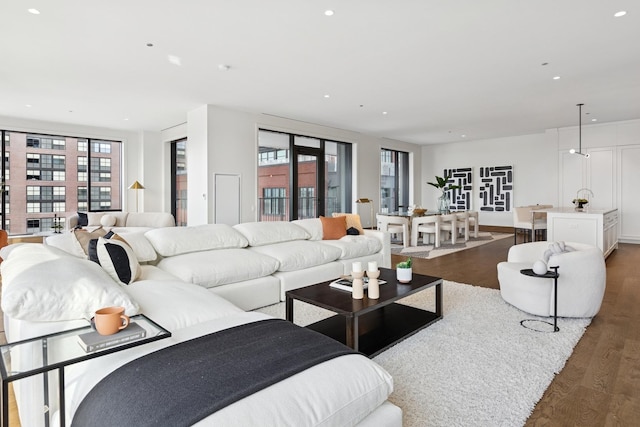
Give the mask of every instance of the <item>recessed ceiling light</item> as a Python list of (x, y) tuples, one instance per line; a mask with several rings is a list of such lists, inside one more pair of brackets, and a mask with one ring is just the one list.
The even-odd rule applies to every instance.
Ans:
[(181, 58), (177, 56), (168, 54), (168, 61), (173, 64), (179, 66), (181, 66)]
[(25, 104), (25, 107), (30, 108), (33, 106), (30, 104)]
[(597, 120), (598, 119), (594, 118), (590, 120), (593, 122), (596, 122)]
[(29, 10), (28, 8), (28, 12), (35, 15), (39, 15), (40, 13), (40, 11), (39, 10), (34, 8), (30, 8)]
[(545, 66), (546, 66), (550, 63), (547, 62), (545, 62), (540, 65)]
[(555, 80), (559, 80), (560, 78), (560, 76), (554, 76), (553, 79)]
[(225, 64), (219, 64), (218, 67), (219, 70), (222, 71), (228, 71), (230, 68), (230, 66)]
[(462, 138), (466, 138), (466, 134), (462, 134), (461, 136)]
[(146, 46), (149, 47), (153, 47), (154, 46), (153, 43), (147, 43)]
[(387, 111), (383, 111), (382, 113), (383, 115), (387, 115), (389, 113)]
[(127, 121), (129, 120), (129, 118), (125, 118), (122, 120)]
[(625, 15), (626, 15), (627, 12), (625, 11), (619, 11), (613, 15), (615, 16), (613, 17), (621, 17)]
[(334, 10), (328, 9), (329, 10), (325, 10), (324, 14), (327, 16), (333, 16), (334, 14)]

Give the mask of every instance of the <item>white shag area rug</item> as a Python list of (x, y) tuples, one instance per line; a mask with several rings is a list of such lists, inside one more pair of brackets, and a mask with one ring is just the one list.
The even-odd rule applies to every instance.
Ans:
[[(555, 375), (561, 371), (591, 319), (558, 319), (559, 332), (536, 332), (521, 326), (520, 321), (526, 319), (553, 320), (537, 317), (521, 311), (503, 301), (498, 290), (444, 281), (444, 318), (373, 358), (394, 377), (394, 390), (389, 400), (403, 409), (403, 426), (408, 427), (455, 426), (510, 427), (523, 425)], [(294, 322), (303, 326), (332, 315), (329, 311), (295, 300), (294, 311)], [(401, 300), (404, 304), (434, 310), (435, 289), (428, 289)], [(257, 310), (281, 318), (285, 318), (285, 304), (281, 303)]]
[(409, 256), (417, 258), (431, 259), (467, 249), (480, 246), (491, 242), (509, 237), (513, 238), (513, 234), (490, 232), (479, 232), (477, 238), (470, 236), (469, 240), (465, 242), (463, 238), (459, 238), (453, 246), (450, 241), (442, 241), (440, 248), (435, 248), (435, 244), (424, 244), (422, 238), (417, 246), (412, 246), (404, 248), (401, 241), (392, 240), (391, 245), (391, 253), (398, 255)]

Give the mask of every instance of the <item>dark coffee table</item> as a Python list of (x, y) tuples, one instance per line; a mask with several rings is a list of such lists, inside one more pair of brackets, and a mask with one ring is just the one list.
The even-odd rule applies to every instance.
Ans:
[[(386, 284), (380, 285), (380, 299), (369, 299), (366, 294), (362, 300), (353, 299), (350, 292), (329, 287), (329, 281), (286, 292), (286, 320), (294, 322), (293, 300), (298, 300), (335, 312), (336, 315), (307, 326), (309, 328), (324, 334), (368, 356), (373, 357), (393, 345), (442, 318), (442, 303), (443, 299), (441, 278), (414, 274), (411, 282), (407, 284), (397, 283), (395, 270), (380, 268), (381, 274), (379, 280), (386, 280)], [(400, 299), (435, 286), (435, 307), (433, 312), (395, 303)]]

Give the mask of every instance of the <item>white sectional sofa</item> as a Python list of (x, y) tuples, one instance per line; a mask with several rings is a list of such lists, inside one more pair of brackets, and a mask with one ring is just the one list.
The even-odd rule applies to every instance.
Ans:
[[(66, 412), (69, 423), (83, 399), (98, 382), (121, 365), (159, 349), (203, 335), (268, 318), (262, 314), (245, 311), (282, 301), (287, 290), (335, 278), (350, 271), (352, 261), (377, 261), (380, 266), (390, 266), (389, 235), (366, 229), (364, 235), (348, 236), (335, 240), (323, 240), (322, 224), (318, 218), (291, 222), (241, 224), (236, 226), (212, 225), (155, 228), (145, 231), (120, 230), (117, 234), (132, 247), (126, 251), (135, 280), (122, 284), (102, 257), (106, 252), (98, 252), (102, 267), (86, 258), (75, 239), (78, 232), (55, 236), (44, 244), (10, 245), (2, 254), (5, 259), (1, 266), (6, 335), (10, 342), (85, 325), (97, 308), (113, 305), (125, 306), (128, 315), (143, 313), (173, 333), (171, 338), (66, 367)], [(202, 420), (198, 425), (321, 425), (398, 426), (402, 424), (401, 410), (386, 400), (393, 389), (392, 378), (382, 368), (362, 355), (346, 355), (321, 363), (234, 403)], [(33, 377), (14, 382), (14, 387), (22, 425), (43, 426), (42, 404), (43, 400), (42, 378)], [(59, 409), (56, 397), (51, 395), (50, 411), (55, 421)], [(55, 376), (50, 376), (50, 390), (57, 389)], [(116, 244), (101, 238), (98, 245)], [(20, 360), (15, 360), (12, 368), (19, 369)], [(24, 353), (23, 358), (38, 357)]]
[[(189, 227), (167, 227), (150, 229), (146, 231), (121, 229), (118, 233), (133, 249), (139, 261), (157, 266), (160, 270), (155, 273), (157, 279), (178, 280), (199, 285), (223, 297), (244, 310), (250, 310), (285, 300), (285, 291), (336, 278), (350, 272), (352, 261), (375, 261), (382, 267), (390, 267), (390, 247), (389, 234), (373, 230), (363, 230), (363, 235), (347, 235), (337, 240), (323, 240), (323, 230), (321, 220), (316, 218), (284, 222), (259, 222), (239, 224), (233, 227), (221, 224), (212, 224)], [(82, 258), (87, 257), (72, 232), (47, 238), (45, 242)]]

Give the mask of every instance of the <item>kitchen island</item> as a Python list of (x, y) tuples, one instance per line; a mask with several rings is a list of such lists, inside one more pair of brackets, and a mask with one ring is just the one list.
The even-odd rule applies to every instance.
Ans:
[(562, 241), (583, 243), (593, 245), (598, 247), (603, 251), (605, 258), (615, 249), (618, 247), (618, 209), (605, 210), (591, 209), (586, 208), (582, 211), (578, 211), (573, 207), (546, 209), (547, 216), (547, 241)]

